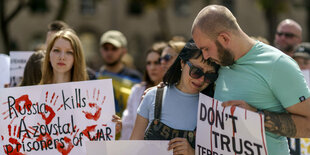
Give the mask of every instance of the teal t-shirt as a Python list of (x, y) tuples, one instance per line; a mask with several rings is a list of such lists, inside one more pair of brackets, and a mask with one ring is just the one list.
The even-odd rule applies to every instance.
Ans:
[[(284, 109), (300, 102), (300, 98), (309, 98), (310, 93), (304, 77), (297, 64), (293, 59), (277, 49), (271, 46), (258, 42), (252, 48), (247, 54), (237, 60), (235, 64), (231, 66), (221, 67), (219, 71), (219, 76), (216, 82), (215, 98), (221, 101), (238, 100), (243, 100), (252, 106), (259, 109), (263, 109), (268, 111), (282, 113), (287, 111)], [(268, 152), (271, 155), (289, 155), (289, 151), (286, 137), (276, 135), (266, 131), (266, 137)]]

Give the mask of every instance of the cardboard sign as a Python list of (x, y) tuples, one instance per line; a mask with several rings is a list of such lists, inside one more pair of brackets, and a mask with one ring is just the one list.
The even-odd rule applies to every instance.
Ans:
[(35, 52), (31, 51), (11, 51), (10, 54), (11, 61), (10, 68), (10, 86), (13, 87), (17, 86), (22, 80), (25, 66), (29, 57)]
[(9, 154), (13, 155), (36, 154), (43, 154), (48, 155), (63, 154), (61, 155), (73, 154), (86, 155), (86, 150), (85, 141), (107, 141), (115, 139), (115, 123), (112, 122), (112, 116), (115, 112), (113, 91), (111, 78), (106, 80), (97, 80), (78, 82), (73, 82), (58, 84), (31, 86), (26, 87), (4, 88), (0, 89), (0, 132), (1, 144), (0, 155)]
[(173, 154), (172, 150), (169, 151), (167, 150), (169, 141), (149, 140), (120, 140), (118, 141), (113, 141), (97, 142), (91, 141), (86, 143), (87, 155), (171, 155)]
[(1, 72), (0, 77), (0, 88), (4, 88), (5, 83), (6, 84), (9, 84), (10, 82), (10, 57), (4, 54), (0, 54), (0, 74)]
[(235, 107), (231, 107), (223, 108), (220, 102), (205, 95), (200, 94), (199, 98), (198, 121), (197, 125), (196, 142), (196, 155), (209, 155), (224, 154), (222, 155), (231, 154), (245, 154), (264, 155), (268, 153), (266, 145), (264, 125), (264, 116), (260, 114), (249, 111), (241, 108)]

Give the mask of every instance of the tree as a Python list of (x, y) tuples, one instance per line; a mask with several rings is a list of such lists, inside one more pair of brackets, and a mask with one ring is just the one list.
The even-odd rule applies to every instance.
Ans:
[(155, 9), (158, 18), (157, 20), (159, 25), (160, 31), (160, 40), (167, 40), (171, 39), (171, 33), (169, 25), (167, 11), (167, 7), (170, 1), (171, 0), (129, 0), (129, 12), (134, 15), (141, 15), (144, 11), (146, 8)]
[[(310, 1), (308, 0), (304, 0), (306, 9), (307, 11), (307, 18), (306, 16), (307, 20), (306, 19), (307, 22), (307, 26), (309, 29), (310, 25)], [(309, 41), (310, 38), (310, 30), (308, 30), (307, 37)]]
[[(293, 0), (294, 7), (298, 8), (296, 9), (302, 8), (304, 7), (306, 11), (306, 15), (307, 27), (308, 29), (310, 26), (310, 1), (308, 0), (299, 1), (295, 0), (294, 2)], [(306, 35), (308, 40), (310, 39), (310, 31), (309, 29)]]
[(278, 21), (278, 15), (282, 12), (284, 12), (288, 10), (288, 6), (289, 4), (288, 0), (257, 0), (258, 4), (260, 5), (264, 12), (264, 15), (268, 25), (267, 24), (268, 34), (267, 38), (269, 41), (273, 41), (274, 39), (274, 34), (275, 34)]
[[(48, 6), (48, 4), (46, 0), (18, 0), (18, 2), (16, 6), (11, 10), (6, 10), (5, 7), (8, 1), (9, 0), (0, 0), (0, 19), (1, 25), (0, 23), (1, 29), (1, 35), (3, 42), (5, 53), (8, 54), (12, 46), (9, 30), (10, 24), (15, 17), (24, 9), (26, 8), (30, 8), (31, 12), (34, 13), (45, 13), (49, 11)], [(59, 0), (60, 3), (59, 8), (56, 13), (55, 20), (63, 20), (65, 17), (67, 10), (67, 6), (69, 5), (69, 1), (67, 0)], [(5, 12), (7, 11), (10, 12), (10, 13)]]
[(6, 1), (4, 0), (0, 0), (0, 14), (1, 30), (2, 38), (4, 46), (5, 53), (6, 53), (7, 55), (10, 50), (11, 45), (9, 32), (8, 30), (10, 22), (19, 14), (21, 10), (27, 6), (27, 4), (26, 0), (19, 0), (19, 1), (16, 7), (14, 8), (12, 12), (7, 15), (5, 13), (5, 7)]

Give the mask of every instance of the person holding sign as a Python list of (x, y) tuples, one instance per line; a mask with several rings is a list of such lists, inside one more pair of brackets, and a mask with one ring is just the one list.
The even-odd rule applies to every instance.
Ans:
[(194, 154), (195, 140), (195, 131), (197, 119), (199, 92), (211, 85), (217, 78), (218, 65), (207, 60), (204, 60), (201, 52), (191, 40), (184, 47), (175, 61), (166, 73), (163, 81), (167, 86), (160, 88), (155, 87), (147, 92), (138, 109), (138, 112), (135, 124), (131, 137), (132, 140), (139, 140), (143, 139), (150, 140), (171, 140), (168, 149), (173, 149), (174, 154)]
[[(40, 84), (51, 84), (67, 82), (78, 81), (84, 81), (88, 79), (88, 76), (86, 70), (86, 66), (84, 54), (82, 46), (80, 40), (73, 30), (69, 29), (66, 29), (59, 31), (53, 35), (47, 47), (46, 54), (43, 64), (42, 74), (42, 78)], [(116, 123), (116, 133), (119, 133), (121, 129), (121, 120), (119, 116), (113, 115), (111, 120)]]
[(226, 7), (218, 5), (209, 5), (202, 9), (194, 20), (192, 27), (192, 36), (198, 48), (202, 50), (204, 59), (208, 59), (220, 65), (219, 76), (217, 80), (214, 97), (223, 102), (222, 106), (238, 106), (256, 112), (263, 112), (265, 116), (265, 125), (268, 154), (273, 155), (289, 155), (289, 150), (286, 137), (310, 137), (310, 93), (305, 80), (297, 64), (288, 56), (276, 48), (254, 40), (242, 31), (233, 15)]
[(83, 81), (87, 80), (87, 76), (85, 59), (84, 54), (81, 43), (77, 35), (70, 29), (66, 29), (58, 32), (53, 35), (49, 42), (47, 46), (46, 55), (43, 63), (42, 74), (42, 78), (40, 84), (46, 84), (59, 83), (75, 81)]

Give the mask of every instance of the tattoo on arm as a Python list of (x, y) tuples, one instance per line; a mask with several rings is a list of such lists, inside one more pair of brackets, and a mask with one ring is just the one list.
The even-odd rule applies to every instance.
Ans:
[(264, 120), (265, 125), (265, 129), (270, 132), (281, 136), (291, 137), (295, 137), (297, 130), (296, 131), (296, 126), (290, 114), (286, 113), (279, 114), (277, 113), (269, 112), (264, 110), (265, 118), (265, 122)]

